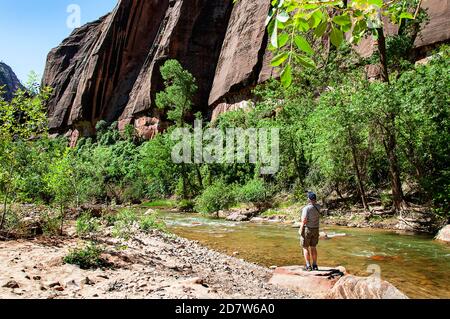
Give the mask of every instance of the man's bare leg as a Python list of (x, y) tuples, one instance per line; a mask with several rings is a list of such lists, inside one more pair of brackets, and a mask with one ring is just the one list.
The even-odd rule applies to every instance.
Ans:
[(313, 260), (313, 265), (316, 266), (317, 266), (317, 251), (316, 247), (310, 247), (311, 251), (311, 256)]
[(308, 248), (303, 248), (304, 257), (306, 262), (306, 266), (310, 266), (311, 265), (310, 260), (310, 253)]

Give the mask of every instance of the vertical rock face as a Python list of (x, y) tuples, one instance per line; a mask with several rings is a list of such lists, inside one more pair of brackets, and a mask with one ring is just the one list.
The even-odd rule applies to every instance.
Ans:
[[(256, 83), (259, 79), (259, 75), (263, 67), (263, 61), (266, 50), (267, 42), (267, 37), (264, 31), (265, 27), (265, 23), (270, 7), (270, 1), (264, 0), (256, 0), (252, 1), (239, 1), (234, 7), (225, 39), (217, 66), (213, 85), (209, 99), (209, 104), (214, 105), (218, 101), (231, 93), (248, 86)], [(260, 80), (268, 80), (269, 74)]]
[(430, 45), (437, 43), (446, 41), (450, 39), (450, 0), (423, 0), (423, 4), (422, 6), (427, 12), (428, 16), (430, 20), (428, 24), (423, 29), (416, 40), (415, 45), (416, 47), (420, 47)]
[(77, 30), (57, 48), (50, 52), (42, 84), (55, 88), (54, 96), (49, 104), (50, 129), (57, 130), (66, 127), (82, 128), (84, 134), (89, 134), (93, 129), (93, 125), (99, 120), (113, 121), (119, 117), (128, 101), (130, 92), (146, 59), (147, 54), (152, 47), (169, 4), (169, 0), (148, 0), (144, 1), (122, 0), (111, 14), (81, 28)]
[(160, 66), (169, 58), (178, 59), (182, 65), (192, 73), (198, 82), (199, 90), (194, 102), (200, 110), (205, 110), (214, 75), (216, 65), (220, 52), (232, 7), (232, 0), (181, 0), (172, 2), (161, 25), (159, 34), (154, 46), (147, 56), (146, 62), (131, 93), (129, 101), (120, 119), (127, 119), (135, 117), (144, 112), (148, 112), (153, 105), (154, 98), (157, 92), (164, 88), (159, 71)]
[(18, 79), (16, 75), (13, 71), (9, 66), (2, 62), (0, 62), (0, 87), (3, 87), (4, 94), (2, 96), (6, 101), (10, 101), (13, 97), (15, 91), (19, 89), (23, 89), (23, 87)]
[[(94, 127), (99, 120), (118, 121), (121, 128), (132, 123), (143, 136), (152, 136), (165, 125), (160, 121), (161, 115), (154, 104), (155, 94), (164, 87), (159, 71), (160, 66), (168, 59), (175, 58), (196, 77), (200, 89), (194, 99), (195, 105), (194, 111), (201, 111), (211, 117), (215, 117), (247, 99), (253, 86), (270, 78), (274, 70), (270, 67), (271, 53), (266, 50), (268, 36), (265, 29), (265, 20), (270, 7), (271, 0), (240, 0), (233, 6), (233, 0), (120, 0), (111, 14), (75, 30), (60, 46), (49, 52), (43, 84), (54, 88), (54, 94), (48, 104), (49, 122), (51, 130), (56, 133), (68, 132), (73, 137), (95, 134)], [(429, 7), (430, 22), (423, 31), (416, 45), (420, 47), (449, 39), (449, 0), (424, 0), (424, 6)]]

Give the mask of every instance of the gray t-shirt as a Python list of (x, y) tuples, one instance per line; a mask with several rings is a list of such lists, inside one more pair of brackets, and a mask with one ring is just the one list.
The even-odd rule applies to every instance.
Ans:
[(309, 228), (319, 228), (319, 223), (320, 215), (319, 217), (320, 210), (320, 206), (316, 204), (315, 205), (309, 204), (303, 208), (302, 215), (302, 222), (306, 217), (307, 221), (306, 226)]

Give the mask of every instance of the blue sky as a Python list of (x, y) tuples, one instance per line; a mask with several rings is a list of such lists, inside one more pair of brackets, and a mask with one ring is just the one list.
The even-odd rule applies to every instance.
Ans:
[(111, 11), (116, 4), (118, 0), (19, 0), (15, 1), (9, 0), (0, 0), (0, 60), (11, 66), (21, 81), (26, 82), (28, 74), (33, 70), (42, 77), (48, 52), (70, 34), (73, 30), (67, 26), (67, 20), (72, 16), (67, 11), (70, 4), (78, 5), (80, 9), (81, 25), (92, 21)]

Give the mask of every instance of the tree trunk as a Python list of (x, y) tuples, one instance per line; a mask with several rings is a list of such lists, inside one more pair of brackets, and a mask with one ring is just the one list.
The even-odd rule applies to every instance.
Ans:
[[(392, 125), (392, 130), (384, 129), (383, 143), (385, 148), (389, 163), (389, 171), (391, 180), (391, 184), (394, 206), (397, 211), (401, 211), (406, 205), (402, 189), (398, 159), (396, 152), (397, 143), (395, 133), (395, 125)], [(386, 40), (383, 28), (377, 28), (378, 36), (378, 51), (380, 56), (381, 72), (381, 77), (382, 81), (389, 84), (389, 76), (387, 58)], [(395, 115), (391, 113), (389, 117), (391, 124), (395, 122)]]
[(386, 39), (384, 34), (384, 30), (383, 28), (379, 28), (377, 29), (378, 37), (378, 52), (380, 57), (381, 73), (380, 75), (383, 82), (389, 83), (389, 76), (387, 58)]
[(60, 231), (60, 235), (63, 236), (63, 229), (65, 216), (64, 209), (64, 205), (61, 204), (60, 209), (61, 218)]
[(342, 201), (344, 201), (343, 195), (342, 194), (339, 188), (339, 182), (337, 182), (335, 188), (337, 194)]
[(182, 174), (182, 180), (183, 186), (182, 184), (183, 192), (183, 199), (187, 200), (188, 199), (187, 184), (187, 179), (185, 167), (185, 163), (181, 163), (182, 167), (181, 166)]
[(8, 195), (8, 191), (6, 188), (4, 197), (3, 210), (2, 215), (0, 223), (0, 230), (4, 229), (3, 228), (6, 217), (7, 209)]
[(298, 177), (299, 181), (303, 184), (303, 179), (304, 175), (300, 165), (300, 162), (297, 156), (297, 153), (295, 149), (295, 144), (292, 138), (293, 137), (290, 137), (291, 151), (293, 156), (294, 164)]
[(389, 132), (385, 132), (387, 136), (384, 137), (384, 145), (388, 159), (389, 163), (389, 172), (391, 180), (391, 184), (393, 200), (394, 206), (397, 211), (401, 211), (406, 205), (404, 199), (404, 195), (402, 189), (398, 159), (396, 152), (396, 140), (395, 135)]
[(199, 185), (202, 190), (203, 188), (203, 181), (200, 170), (198, 165), (195, 165), (196, 172)]
[(349, 127), (348, 132), (350, 140), (350, 144), (352, 153), (354, 167), (356, 175), (362, 202), (363, 206), (366, 211), (370, 210), (369, 209), (366, 196), (361, 174), (357, 157), (357, 154), (355, 145), (352, 132), (351, 131)]

